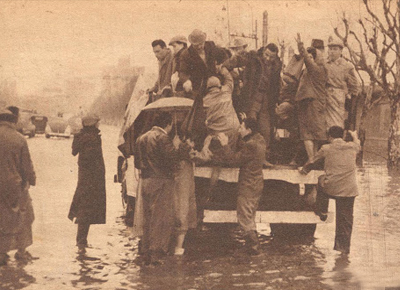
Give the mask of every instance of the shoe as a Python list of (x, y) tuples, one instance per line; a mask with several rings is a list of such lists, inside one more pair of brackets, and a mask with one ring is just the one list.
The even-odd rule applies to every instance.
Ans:
[(35, 257), (31, 255), (28, 251), (24, 251), (24, 252), (17, 251), (14, 256), (16, 260), (25, 261), (30, 261), (40, 259), (37, 257)]
[(326, 213), (322, 213), (318, 211), (314, 211), (314, 212), (318, 217), (319, 215), (320, 220), (324, 222), (327, 220), (328, 216), (328, 214)]
[(5, 253), (1, 254), (0, 255), (0, 267), (2, 266), (6, 266), (7, 264), (8, 258), (9, 260), (9, 255)]
[(274, 167), (274, 164), (270, 163), (269, 161), (265, 160), (263, 164), (263, 168), (270, 168)]
[(253, 231), (249, 233), (244, 237), (245, 239), (245, 247), (249, 255), (254, 256), (261, 254), (260, 247), (260, 243), (258, 237), (258, 235), (256, 231)]
[(184, 254), (185, 250), (184, 248), (175, 248), (174, 253), (175, 256), (182, 256)]

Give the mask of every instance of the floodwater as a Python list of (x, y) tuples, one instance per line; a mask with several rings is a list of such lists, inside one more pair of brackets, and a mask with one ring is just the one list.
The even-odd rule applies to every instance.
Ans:
[[(119, 184), (113, 184), (117, 163), (117, 151), (116, 147), (118, 128), (102, 125), (103, 150), (106, 164), (107, 194), (107, 224), (91, 226), (88, 239), (91, 245), (86, 254), (79, 255), (75, 244), (76, 226), (66, 218), (77, 181), (77, 159), (71, 155), (71, 139), (49, 139), (39, 136), (28, 140), (37, 175), (37, 186), (30, 188), (36, 217), (33, 227), (34, 243), (28, 250), (39, 259), (27, 264), (17, 263), (12, 256), (8, 266), (0, 268), (0, 289), (119, 289), (148, 289), (153, 290), (186, 289), (335, 289), (400, 289), (400, 176), (390, 176), (383, 164), (366, 164), (358, 173), (360, 196), (356, 198), (355, 215), (351, 252), (348, 257), (339, 255), (333, 248), (335, 227), (334, 223), (318, 225), (314, 240), (279, 240), (269, 237), (269, 225), (260, 225), (263, 255), (252, 257), (234, 254), (241, 242), (236, 238), (234, 228), (226, 226), (211, 226), (198, 233), (193, 233), (187, 251), (183, 257), (168, 257), (163, 266), (143, 267), (137, 255), (137, 240), (131, 238), (121, 219), (123, 212)], [(334, 202), (330, 206), (334, 212)]]

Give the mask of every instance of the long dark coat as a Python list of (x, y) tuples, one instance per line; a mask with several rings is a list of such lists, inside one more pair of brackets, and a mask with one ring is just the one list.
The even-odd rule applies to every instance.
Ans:
[[(0, 252), (5, 252), (16, 249), (19, 247), (26, 247), (32, 244), (31, 225), (34, 219), (34, 213), (27, 185), (36, 185), (36, 178), (31, 159), (26, 139), (21, 134), (16, 131), (14, 124), (4, 121), (0, 121)], [(13, 212), (12, 208), (17, 206), (21, 209), (17, 212)]]
[(105, 179), (105, 168), (102, 150), (100, 132), (96, 127), (84, 127), (79, 133), (75, 135), (72, 146), (72, 153), (75, 157), (79, 152), (78, 163), (79, 168), (78, 175), (78, 183), (69, 212), (68, 218), (72, 220), (76, 218), (76, 223), (97, 224), (105, 224), (106, 216), (106, 202)]

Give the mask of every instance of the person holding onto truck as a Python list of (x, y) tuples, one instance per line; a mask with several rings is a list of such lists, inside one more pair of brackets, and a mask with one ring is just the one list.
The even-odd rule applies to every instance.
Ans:
[(180, 140), (178, 135), (172, 140), (169, 134), (173, 128), (172, 123), (172, 115), (167, 112), (161, 112), (156, 118), (152, 129), (139, 137), (136, 142), (135, 147), (135, 167), (140, 170), (140, 177), (142, 181), (143, 217), (143, 234), (141, 242), (141, 253), (144, 257), (145, 263), (156, 265), (162, 263), (162, 259), (168, 251), (174, 232), (174, 179), (178, 162), (185, 154), (189, 155), (190, 148), (186, 147)]
[(154, 86), (150, 89), (149, 89), (148, 93), (155, 94), (155, 97), (150, 101), (155, 101), (161, 98), (165, 97), (169, 97), (172, 95), (171, 78), (173, 71), (172, 72), (173, 66), (173, 55), (170, 49), (166, 45), (165, 41), (158, 39), (152, 42), (152, 46), (154, 54), (158, 60), (159, 70), (158, 78)]
[(220, 142), (224, 149), (224, 154), (219, 161), (223, 164), (234, 166), (240, 167), (238, 185), (237, 210), (237, 218), (245, 240), (245, 251), (251, 255), (258, 255), (260, 252), (260, 245), (257, 232), (255, 218), (256, 212), (262, 193), (264, 187), (263, 170), (263, 166), (266, 148), (265, 140), (259, 132), (257, 119), (245, 118), (239, 128), (239, 132), (242, 138), (236, 152), (231, 150), (228, 144), (228, 138), (225, 134), (221, 133), (219, 137)]
[(329, 143), (322, 146), (315, 156), (300, 169), (300, 173), (307, 174), (311, 171), (313, 164), (319, 160), (324, 159), (324, 166), (325, 174), (319, 177), (317, 189), (317, 197), (315, 207), (315, 213), (319, 216), (322, 221), (326, 221), (329, 202), (329, 198), (336, 199), (336, 229), (334, 250), (347, 254), (350, 252), (350, 245), (353, 223), (353, 215), (354, 201), (358, 193), (356, 178), (356, 156), (360, 149), (360, 143), (356, 131), (348, 131), (353, 140), (349, 142), (343, 141), (344, 132), (343, 128), (336, 126), (332, 126), (328, 131), (328, 139)]

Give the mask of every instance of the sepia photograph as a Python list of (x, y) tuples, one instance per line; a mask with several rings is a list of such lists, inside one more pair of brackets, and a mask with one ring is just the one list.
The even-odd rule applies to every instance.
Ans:
[(400, 290), (400, 0), (51, 0), (0, 0), (0, 290), (284, 290)]

